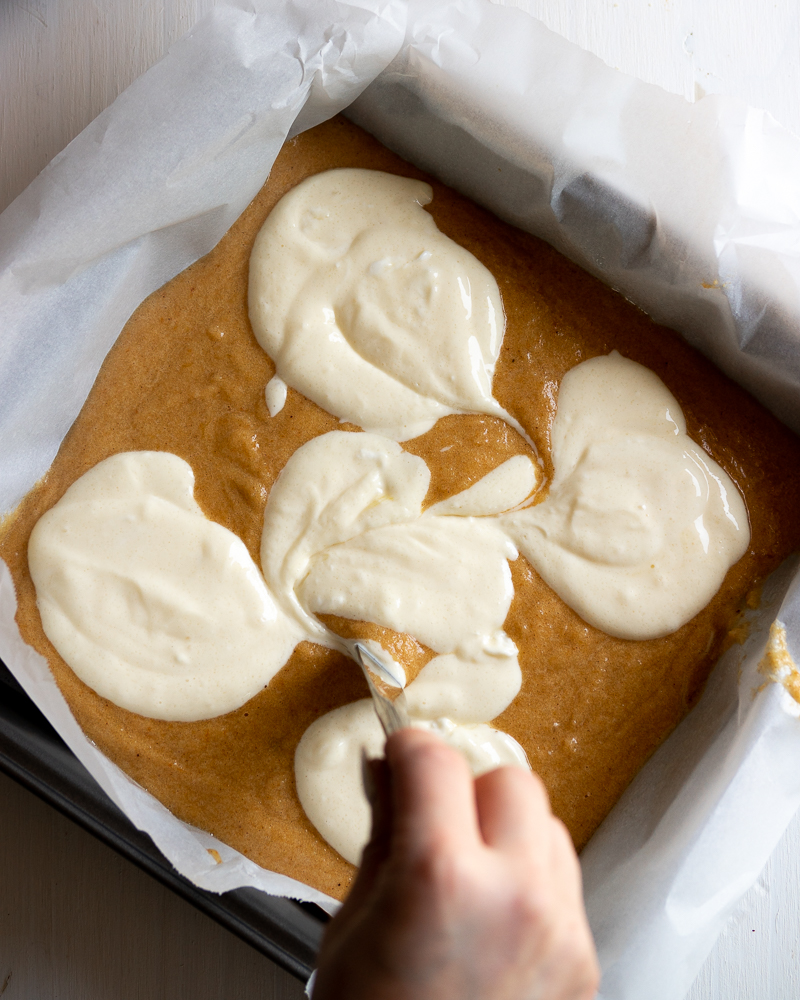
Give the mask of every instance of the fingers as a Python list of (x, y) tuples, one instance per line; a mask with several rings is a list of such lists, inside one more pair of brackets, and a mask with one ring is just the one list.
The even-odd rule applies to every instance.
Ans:
[(549, 826), (552, 819), (547, 794), (540, 779), (519, 767), (502, 767), (481, 775), (475, 782), (475, 795), (480, 829), (484, 842), (489, 846), (500, 850), (535, 849), (551, 836)]
[(597, 963), (580, 893), (580, 872), (568, 832), (552, 815), (541, 781), (521, 769), (501, 768), (473, 781), (464, 757), (431, 734), (420, 730), (404, 730), (386, 741), (387, 761), (370, 763), (365, 783), (374, 804), (373, 834), (352, 894), (324, 936), (320, 959), (319, 993), (327, 998), (412, 997), (416, 1000), (440, 1000), (444, 997), (550, 997), (562, 1000), (589, 1000), (597, 987)]
[(401, 850), (416, 854), (434, 849), (446, 842), (456, 849), (472, 849), (480, 844), (472, 775), (463, 756), (431, 733), (407, 727), (392, 735), (386, 743), (386, 756), (391, 769), (393, 794), (394, 837)]

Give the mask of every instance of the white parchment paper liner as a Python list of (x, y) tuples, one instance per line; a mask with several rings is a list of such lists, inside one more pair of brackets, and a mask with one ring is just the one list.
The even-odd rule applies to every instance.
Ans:
[[(47, 469), (121, 327), (141, 300), (215, 244), (259, 189), (284, 139), (351, 105), (347, 113), (396, 150), (514, 223), (549, 241), (689, 339), (797, 430), (800, 421), (800, 143), (765, 114), (718, 96), (693, 104), (618, 73), (519, 11), (476, 0), (442, 3), (435, 0), (298, 0), (290, 5), (231, 3), (218, 7), (83, 132), (0, 218), (0, 509), (8, 511)], [(684, 995), (733, 905), (754, 880), (800, 802), (800, 725), (787, 694), (755, 673), (769, 623), (779, 611), (793, 650), (800, 644), (800, 595), (791, 564), (772, 579), (747, 644), (729, 652), (715, 670), (699, 705), (647, 764), (582, 855), (587, 903), (604, 970), (601, 996), (607, 1000), (676, 1000)], [(22, 643), (13, 622), (14, 594), (5, 566), (0, 566), (0, 655), (103, 788), (185, 876), (216, 892), (248, 884), (272, 893), (331, 904), (321, 893), (257, 866), (208, 835), (181, 823), (101, 755), (80, 732), (40, 656)], [(224, 863), (214, 864), (207, 848), (216, 848)]]

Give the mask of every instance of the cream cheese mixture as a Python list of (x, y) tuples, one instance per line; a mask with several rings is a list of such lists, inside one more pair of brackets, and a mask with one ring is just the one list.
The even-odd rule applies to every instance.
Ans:
[(555, 474), (544, 503), (504, 518), (505, 526), (526, 557), (555, 592), (586, 621), (610, 635), (633, 640), (652, 639), (675, 631), (699, 612), (718, 590), (729, 568), (745, 553), (750, 541), (749, 521), (742, 497), (724, 470), (688, 437), (683, 413), (674, 397), (652, 372), (614, 352), (579, 364), (565, 375), (559, 390), (557, 414), (552, 429), (552, 455)]
[(279, 378), (341, 419), (402, 442), (429, 430), (440, 417), (460, 411), (497, 415), (518, 426), (492, 396), (492, 379), (506, 324), (499, 290), (492, 274), (470, 253), (441, 233), (423, 206), (432, 201), (431, 187), (422, 182), (370, 170), (342, 169), (322, 172), (300, 183), (273, 208), (256, 241), (250, 263), (249, 311), (256, 338), (275, 363)]
[(193, 497), (194, 475), (188, 463), (173, 455), (153, 451), (116, 454), (97, 465), (73, 484), (57, 504), (39, 520), (30, 538), (28, 557), (43, 626), (48, 637), (76, 673), (87, 684), (117, 705), (152, 718), (188, 721), (219, 715), (237, 708), (269, 683), (303, 637), (302, 630), (277, 606), (241, 539), (205, 517)]

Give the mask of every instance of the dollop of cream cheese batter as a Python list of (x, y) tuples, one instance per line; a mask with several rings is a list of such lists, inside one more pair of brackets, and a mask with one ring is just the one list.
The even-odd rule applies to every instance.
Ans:
[(725, 471), (687, 436), (684, 416), (675, 398), (653, 372), (615, 352), (577, 365), (564, 376), (559, 390), (557, 414), (551, 432), (554, 477), (544, 502), (501, 518), (505, 529), (548, 585), (586, 621), (610, 635), (633, 640), (653, 639), (673, 632), (694, 617), (716, 594), (729, 568), (744, 554), (751, 538), (744, 500)]
[(273, 209), (259, 233), (250, 258), (249, 313), (256, 338), (275, 363), (279, 378), (337, 417), (401, 442), (426, 432), (442, 416), (460, 411), (497, 415), (522, 430), (492, 396), (492, 379), (506, 324), (496, 279), (473, 255), (441, 233), (423, 207), (432, 201), (432, 189), (421, 181), (363, 169), (335, 169), (312, 176), (293, 188)]
[(334, 431), (310, 440), (291, 456), (271, 490), (265, 511), (261, 551), (262, 568), (269, 585), (288, 613), (294, 616), (313, 640), (325, 645), (337, 645), (336, 640), (301, 599), (300, 592), (313, 560), (319, 555), (370, 531), (416, 520), (420, 515), (431, 474), (422, 458), (406, 453), (396, 442), (375, 434)]
[(508, 560), (517, 558), (517, 550), (496, 523), (469, 518), (424, 516), (416, 521), (374, 529), (316, 555), (297, 593), (301, 601), (312, 613), (333, 613), (349, 619), (364, 620), (411, 635), (437, 652), (451, 652), (467, 635), (489, 635), (502, 628), (514, 594)]
[(436, 656), (426, 664), (406, 691), (406, 702), (409, 715), (415, 719), (434, 720), (446, 718), (458, 723), (471, 723), (488, 722), (500, 715), (511, 703), (519, 692), (522, 680), (515, 643), (503, 632), (498, 631), (491, 635), (475, 636), (460, 643), (454, 652)]
[(113, 455), (83, 475), (37, 523), (30, 538), (28, 557), (44, 631), (59, 653), (85, 683), (119, 706), (151, 718), (191, 721), (220, 715), (238, 708), (265, 686), (285, 663), (304, 632), (277, 605), (242, 541), (231, 532), (206, 518), (193, 497), (194, 476), (189, 464), (174, 455), (155, 451)]

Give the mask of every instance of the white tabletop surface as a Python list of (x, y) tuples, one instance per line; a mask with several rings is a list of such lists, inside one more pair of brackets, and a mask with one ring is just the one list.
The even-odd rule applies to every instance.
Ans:
[[(299, 983), (4, 776), (0, 775), (0, 996), (5, 1000), (256, 1000), (289, 1000), (304, 995)], [(212, 6), (209, 0), (0, 0), (0, 210), (13, 200), (53, 156)], [(784, 125), (800, 135), (800, 3), (791, 0), (507, 0), (530, 11), (559, 33), (596, 53), (611, 65), (694, 101), (707, 93), (726, 93), (768, 110)], [(753, 889), (743, 898), (689, 993), (690, 1000), (798, 1000), (800, 996), (800, 816), (795, 819)]]

